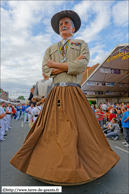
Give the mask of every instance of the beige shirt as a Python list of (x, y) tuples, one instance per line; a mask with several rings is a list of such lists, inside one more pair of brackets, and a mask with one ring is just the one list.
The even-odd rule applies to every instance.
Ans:
[[(53, 83), (66, 82), (71, 82), (81, 84), (82, 74), (88, 64), (90, 58), (89, 49), (87, 44), (85, 41), (78, 39), (71, 39), (69, 43), (69, 45), (65, 57), (63, 57), (60, 53), (58, 43), (56, 43), (49, 47), (46, 51), (43, 59), (42, 68), (43, 72), (49, 77), (53, 77)], [(60, 63), (66, 56), (67, 58), (68, 59), (64, 62), (68, 62), (68, 72), (63, 72), (59, 74), (55, 75), (51, 75), (53, 68), (51, 68), (47, 67), (47, 61), (50, 59), (58, 63)], [(76, 61), (75, 59), (80, 56), (81, 55), (85, 56), (85, 58), (81, 60)], [(82, 45), (78, 46), (77, 46), (74, 44), (71, 43), (79, 43)]]
[(49, 80), (44, 80), (46, 81), (42, 83), (42, 81), (41, 79), (38, 83), (38, 86), (39, 96), (46, 96), (48, 88), (48, 86), (51, 86), (51, 82), (53, 81)]
[(50, 80), (39, 80), (36, 84), (36, 86), (34, 91), (33, 96), (38, 96), (36, 95), (41, 96), (46, 96), (48, 92), (48, 87), (50, 87), (52, 83), (53, 82), (49, 79)]

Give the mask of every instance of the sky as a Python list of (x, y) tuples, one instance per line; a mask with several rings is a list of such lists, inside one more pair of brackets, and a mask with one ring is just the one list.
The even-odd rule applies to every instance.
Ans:
[(115, 1), (111, 0), (109, 1), (62, 1), (29, 1), (14, 1), (8, 0), (10, 1), (1, 1), (1, 88), (7, 91), (21, 91), (28, 92), (32, 86), (36, 84), (37, 81), (43, 79), (42, 74), (42, 62), (45, 51), (49, 46), (61, 40), (61, 37), (53, 31), (50, 23), (53, 15), (58, 12), (66, 9), (76, 11), (80, 17), (82, 22), (81, 27), (78, 32), (74, 34), (74, 38), (81, 39), (85, 40), (88, 44), (90, 51), (90, 61), (88, 66), (92, 66), (97, 63), (101, 63), (109, 53), (117, 44), (126, 43), (128, 42), (129, 33), (128, 28), (128, 7), (129, 2), (124, 0), (119, 1)]

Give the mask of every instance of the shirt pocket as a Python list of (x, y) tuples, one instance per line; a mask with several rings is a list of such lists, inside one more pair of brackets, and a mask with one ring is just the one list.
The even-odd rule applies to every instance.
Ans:
[(70, 48), (74, 50), (72, 51), (80, 51), (81, 49), (81, 47), (79, 46), (70, 45)]
[(78, 46), (70, 45), (70, 54), (72, 58), (72, 60), (74, 60), (78, 57), (80, 56), (81, 48), (82, 47)]
[(55, 61), (56, 57), (57, 59), (58, 51), (57, 53), (58, 49), (53, 49), (52, 51), (51, 49), (50, 55), (50, 59)]

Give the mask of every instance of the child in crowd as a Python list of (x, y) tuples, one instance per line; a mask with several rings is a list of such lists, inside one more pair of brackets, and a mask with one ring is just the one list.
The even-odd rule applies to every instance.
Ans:
[(115, 140), (117, 140), (120, 134), (120, 129), (119, 125), (116, 121), (116, 118), (112, 118), (111, 121), (111, 123), (107, 125), (107, 130), (108, 128), (106, 137), (111, 137)]

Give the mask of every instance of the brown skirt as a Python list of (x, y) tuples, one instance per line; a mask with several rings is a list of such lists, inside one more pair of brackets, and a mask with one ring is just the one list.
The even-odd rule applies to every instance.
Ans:
[(14, 156), (10, 161), (12, 165), (24, 173), (28, 174), (44, 182), (60, 185), (74, 185), (83, 184), (94, 180), (99, 177), (103, 175), (117, 163), (120, 158), (111, 148), (108, 142), (105, 137), (103, 132), (85, 96), (79, 87), (71, 86), (63, 87), (55, 86), (50, 92), (46, 100), (43, 108), (31, 129), (28, 134), (22, 147)]

